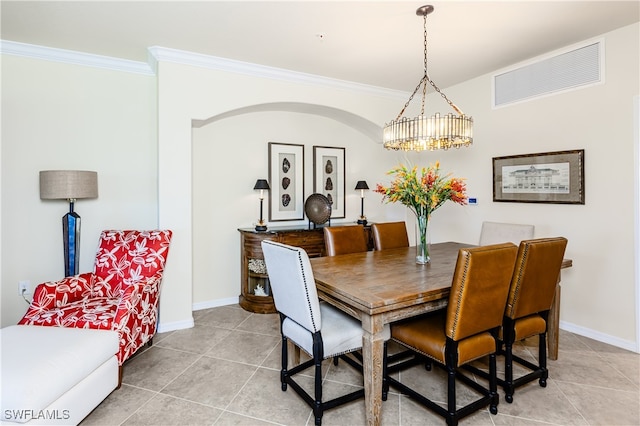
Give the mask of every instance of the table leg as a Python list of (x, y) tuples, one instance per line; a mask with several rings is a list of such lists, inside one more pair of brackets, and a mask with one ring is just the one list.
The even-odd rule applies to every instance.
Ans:
[(289, 340), (287, 342), (288, 363), (288, 367), (289, 369), (300, 364), (300, 348)]
[(363, 352), (365, 399), (366, 424), (372, 426), (379, 426), (381, 423), (382, 393), (382, 375), (383, 349), (384, 337), (382, 332), (383, 328), (382, 318), (376, 316), (372, 317), (363, 318)]
[(560, 276), (556, 287), (554, 299), (548, 317), (547, 339), (548, 351), (548, 358), (552, 360), (558, 360), (559, 332), (559, 321), (560, 301), (561, 295)]

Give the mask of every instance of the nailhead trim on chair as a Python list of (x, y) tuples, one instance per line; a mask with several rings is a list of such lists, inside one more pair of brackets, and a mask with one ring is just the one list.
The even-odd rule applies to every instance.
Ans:
[[(517, 277), (517, 282), (516, 287), (514, 291), (514, 300), (518, 300), (518, 294), (521, 288), (521, 284), (523, 273), (523, 269), (526, 264), (526, 261), (530, 247), (530, 244), (524, 244), (523, 261), (520, 265), (520, 269), (518, 270)], [(508, 306), (509, 310), (509, 314), (511, 315), (515, 307), (512, 305)]]
[[(467, 282), (467, 276), (469, 265), (470, 257), (466, 251), (464, 255), (465, 257), (465, 261), (462, 275), (460, 291), (461, 293), (463, 292)], [(459, 316), (460, 308), (460, 304), (463, 297), (457, 297), (457, 303), (455, 313), (453, 326), (451, 332), (451, 336), (448, 337), (455, 336), (455, 331), (457, 327)]]
[[(302, 273), (302, 277), (304, 284), (307, 301), (314, 330), (316, 331), (319, 329), (315, 323), (316, 322), (313, 314), (313, 310), (311, 308), (311, 302), (309, 298), (308, 284), (307, 279), (303, 265), (302, 257), (299, 248), (296, 252), (298, 256), (298, 260), (300, 264)], [(315, 281), (314, 284), (315, 286)]]

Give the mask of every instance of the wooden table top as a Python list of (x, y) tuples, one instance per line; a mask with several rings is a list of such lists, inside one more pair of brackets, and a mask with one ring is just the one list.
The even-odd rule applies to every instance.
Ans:
[[(474, 246), (469, 244), (446, 242), (431, 245), (431, 263), (421, 266), (415, 262), (416, 247), (372, 251), (331, 257), (312, 258), (311, 263), (317, 288), (321, 296), (325, 294), (342, 302), (358, 311), (371, 315), (395, 310), (448, 298), (459, 249)], [(567, 259), (563, 262), (562, 268), (571, 267), (571, 260)]]
[(416, 248), (412, 247), (359, 253), (330, 257), (312, 258), (311, 262), (318, 290), (340, 300), (357, 310), (371, 315), (431, 301), (444, 299), (448, 297), (459, 249), (470, 245), (450, 242), (431, 245), (431, 263), (421, 266), (415, 262)]

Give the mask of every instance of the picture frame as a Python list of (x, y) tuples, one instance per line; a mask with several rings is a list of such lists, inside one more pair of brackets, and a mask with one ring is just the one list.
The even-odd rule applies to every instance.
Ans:
[(584, 159), (584, 150), (571, 150), (551, 152), (497, 157), (493, 157), (493, 201), (501, 202), (545, 203), (560, 204), (585, 204)]
[(313, 146), (314, 192), (319, 193), (327, 197), (331, 204), (331, 218), (346, 218), (345, 208), (346, 204), (345, 191), (345, 159), (346, 149), (339, 147)]
[(304, 220), (304, 145), (272, 142), (268, 142), (268, 156), (269, 160), (268, 171), (270, 185), (269, 198), (269, 222), (281, 221)]

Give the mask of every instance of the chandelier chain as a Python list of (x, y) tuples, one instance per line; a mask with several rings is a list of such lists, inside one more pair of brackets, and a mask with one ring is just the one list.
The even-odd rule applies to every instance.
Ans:
[(423, 84), (427, 78), (427, 77), (428, 76), (424, 75), (417, 86), (416, 87), (406, 103), (396, 118), (396, 121), (400, 120), (400, 119), (403, 115), (407, 107), (408, 107), (416, 93), (417, 93), (419, 89)]
[[(424, 75), (426, 80), (434, 89), (458, 114), (463, 115), (459, 108), (452, 102), (428, 76), (428, 69), (427, 60), (428, 56), (427, 47), (427, 26), (426, 24), (427, 16), (425, 13), (423, 22), (424, 28)], [(424, 108), (426, 93), (426, 83), (423, 90), (423, 94), (421, 110), (421, 115), (424, 115)]]
[(464, 115), (464, 113), (450, 100), (448, 98), (445, 93), (442, 92), (434, 82), (427, 77), (427, 80), (437, 93), (439, 93), (442, 98), (460, 115)]
[[(427, 60), (428, 56), (427, 51), (427, 26), (426, 24), (427, 16), (426, 12), (423, 16), (423, 25), (424, 31), (423, 29), (424, 43), (424, 75), (421, 81), (421, 85), (425, 80), (433, 84), (428, 77), (428, 65)], [(427, 88), (426, 82), (425, 81), (423, 88), (422, 98), (421, 103), (421, 116), (424, 116), (424, 112), (426, 96)]]
[(461, 115), (465, 115), (428, 76), (428, 56), (427, 33), (427, 27), (426, 23), (427, 17), (426, 13), (423, 17), (423, 49), (424, 57), (423, 61), (424, 65), (424, 75), (399, 113), (396, 118), (396, 121), (401, 118), (421, 86), (423, 87), (422, 94), (420, 115), (423, 116), (424, 114), (427, 87), (425, 82), (428, 82), (434, 89), (448, 104), (451, 108)]

